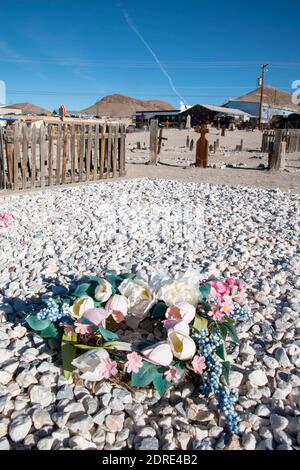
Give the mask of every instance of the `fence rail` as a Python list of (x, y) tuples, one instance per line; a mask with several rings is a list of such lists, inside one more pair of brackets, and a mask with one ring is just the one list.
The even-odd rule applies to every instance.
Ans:
[[(286, 153), (295, 153), (300, 152), (300, 130), (282, 130), (282, 141), (286, 143)], [(278, 131), (272, 130), (268, 130), (263, 133), (261, 151), (265, 153), (271, 153), (275, 140), (275, 136)]]
[(38, 129), (35, 125), (29, 126), (25, 123), (20, 123), (10, 128), (0, 130), (0, 189), (22, 190), (37, 187), (43, 188), (49, 186), (88, 181), (95, 181), (99, 179), (124, 176), (125, 172), (125, 150), (126, 130), (124, 124), (93, 124), (89, 125), (80, 123), (71, 125), (63, 123), (43, 125)]

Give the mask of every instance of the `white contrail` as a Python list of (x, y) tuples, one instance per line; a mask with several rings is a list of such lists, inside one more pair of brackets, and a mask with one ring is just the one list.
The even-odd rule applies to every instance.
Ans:
[(139, 38), (147, 49), (151, 54), (161, 70), (168, 80), (171, 88), (178, 98), (185, 103), (184, 99), (177, 90), (172, 79), (160, 61), (157, 55), (146, 41), (135, 25), (132, 19), (123, 7), (120, 0), (119, 0), (118, 5), (121, 9), (125, 19), (128, 25)]

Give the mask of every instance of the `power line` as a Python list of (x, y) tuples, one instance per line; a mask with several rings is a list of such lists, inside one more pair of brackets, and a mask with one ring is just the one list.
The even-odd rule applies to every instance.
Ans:
[[(8, 63), (29, 64), (44, 64), (64, 66), (92, 67), (109, 68), (154, 68), (158, 66), (152, 62), (144, 61), (123, 61), (118, 59), (108, 60), (95, 60), (91, 59), (85, 60), (73, 58), (55, 58), (51, 59), (39, 58), (26, 58), (4, 57), (0, 57), (0, 62)], [(195, 69), (200, 68), (239, 68), (260, 67), (262, 62), (256, 61), (167, 61), (160, 61), (165, 67), (178, 69), (185, 68)], [(294, 69), (300, 68), (300, 62), (275, 62), (269, 61), (270, 65), (275, 68)]]

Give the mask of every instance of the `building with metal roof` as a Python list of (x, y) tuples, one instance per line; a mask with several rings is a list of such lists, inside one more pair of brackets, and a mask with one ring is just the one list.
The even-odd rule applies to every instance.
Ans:
[(199, 126), (203, 124), (208, 124), (219, 118), (227, 116), (232, 118), (243, 122), (248, 121), (252, 118), (254, 118), (254, 116), (247, 112), (238, 109), (221, 106), (217, 106), (204, 104), (198, 104), (182, 112), (178, 115), (179, 122), (183, 124), (186, 123), (187, 118), (190, 114), (191, 120), (191, 126), (194, 127)]

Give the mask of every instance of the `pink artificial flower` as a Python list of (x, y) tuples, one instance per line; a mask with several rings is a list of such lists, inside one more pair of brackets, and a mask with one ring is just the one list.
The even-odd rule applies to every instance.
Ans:
[(133, 373), (138, 373), (142, 366), (142, 357), (138, 354), (135, 352), (133, 352), (127, 355), (127, 361), (125, 364), (125, 368), (128, 373), (135, 372)]
[(230, 277), (226, 279), (226, 284), (230, 287), (232, 287), (236, 285), (236, 280), (234, 278)]
[(208, 315), (214, 317), (212, 318), (216, 321), (222, 321), (224, 315), (225, 315), (221, 310), (220, 312), (219, 308), (215, 308), (209, 312)]
[(83, 324), (83, 323), (77, 321), (77, 322), (74, 323), (75, 327), (75, 332), (78, 334), (84, 335), (88, 334), (92, 332), (92, 325)]
[(195, 355), (192, 362), (192, 365), (195, 373), (201, 374), (206, 368), (205, 359), (203, 356)]
[(219, 294), (211, 285), (209, 296), (209, 300), (214, 302), (215, 301), (217, 300), (218, 304), (219, 303), (222, 297), (221, 294)]
[(170, 382), (177, 383), (180, 381), (181, 377), (181, 375), (179, 371), (176, 367), (170, 367), (164, 374), (165, 378)]
[(117, 363), (109, 358), (105, 359), (101, 359), (99, 365), (100, 372), (103, 376), (105, 379), (109, 379), (112, 376), (116, 376), (118, 372), (117, 367)]
[(226, 285), (222, 282), (216, 281), (211, 281), (213, 282), (209, 282), (211, 287), (219, 294), (224, 295), (228, 295), (230, 292), (228, 286)]
[(190, 323), (195, 318), (196, 310), (194, 306), (186, 302), (178, 302), (168, 307), (168, 308), (166, 312), (166, 318), (169, 320), (173, 320), (180, 321), (184, 320), (185, 322)]
[(163, 341), (151, 346), (146, 348), (141, 351), (142, 355), (150, 362), (156, 365), (160, 365), (166, 367), (170, 365), (173, 359), (173, 354), (170, 345), (167, 341)]
[(100, 326), (104, 328), (106, 327), (106, 320), (109, 315), (107, 311), (105, 309), (101, 308), (94, 308), (87, 310), (84, 314), (84, 318), (91, 322), (93, 325)]
[(64, 333), (69, 337), (71, 337), (72, 336), (74, 332), (74, 328), (73, 325), (67, 324), (65, 324), (64, 327)]
[(162, 321), (162, 323), (165, 329), (167, 330), (172, 329), (178, 324), (180, 320), (167, 319), (167, 320)]
[(108, 315), (108, 316), (112, 316), (116, 323), (121, 323), (125, 318), (127, 314), (128, 310), (128, 302), (126, 297), (125, 296), (116, 294), (109, 299), (105, 306), (105, 310), (107, 311)]
[(220, 311), (225, 315), (229, 315), (233, 312), (234, 308), (233, 301), (232, 303), (232, 298), (229, 296), (227, 295), (223, 297), (223, 302), (221, 306)]
[(10, 223), (11, 224), (13, 217), (13, 215), (8, 211), (4, 211), (0, 213), (0, 226), (5, 227), (9, 227)]

